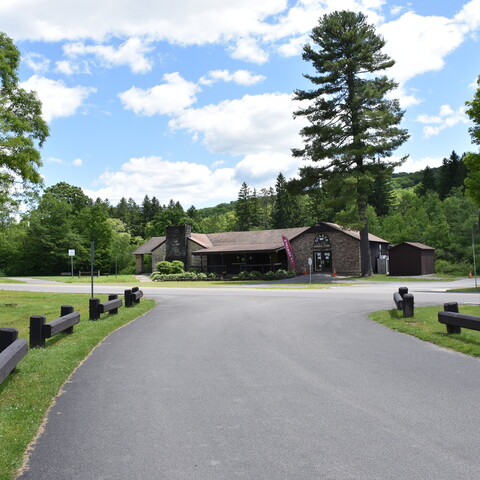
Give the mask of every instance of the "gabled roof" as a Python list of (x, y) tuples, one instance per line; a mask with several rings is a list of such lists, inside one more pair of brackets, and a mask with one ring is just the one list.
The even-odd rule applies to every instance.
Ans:
[(134, 251), (133, 250), (132, 254), (150, 254), (157, 248), (166, 241), (166, 237), (162, 236), (164, 237), (153, 237)]
[[(336, 224), (327, 222), (321, 222), (313, 227), (304, 227), (251, 231), (211, 233), (209, 234), (191, 233), (190, 240), (196, 243), (203, 248), (192, 253), (197, 254), (212, 254), (246, 252), (270, 252), (282, 250), (284, 247), (282, 236), (284, 236), (291, 241), (300, 235), (308, 231), (324, 227), (325, 226), (329, 229), (337, 230), (354, 238), (360, 240), (360, 236), (359, 232), (348, 230)], [(149, 254), (166, 241), (166, 237), (153, 237), (143, 245), (134, 251), (133, 254)], [(375, 235), (369, 234), (369, 238), (370, 242), (389, 243)]]
[(418, 249), (425, 250), (435, 250), (435, 248), (425, 245), (421, 243), (415, 242), (403, 242), (391, 248), (392, 249), (394, 249), (401, 246), (407, 245)]
[[(205, 248), (192, 253), (196, 254), (212, 254), (246, 252), (268, 252), (280, 250), (284, 248), (282, 236), (287, 237), (290, 241), (310, 228), (311, 227), (292, 228), (254, 231), (227, 232), (207, 234), (203, 235), (208, 238), (210, 245), (203, 247)], [(200, 244), (199, 240), (196, 236), (200, 234), (192, 234), (191, 240), (195, 241)], [(202, 238), (204, 244), (206, 244), (206, 239)]]
[[(339, 231), (348, 235), (358, 240), (360, 240), (360, 232), (347, 229), (340, 226), (340, 225), (328, 222), (321, 222), (317, 225), (319, 226), (324, 225), (330, 226), (329, 227)], [(379, 237), (369, 233), (369, 241), (371, 242), (386, 243), (388, 244), (389, 242)]]

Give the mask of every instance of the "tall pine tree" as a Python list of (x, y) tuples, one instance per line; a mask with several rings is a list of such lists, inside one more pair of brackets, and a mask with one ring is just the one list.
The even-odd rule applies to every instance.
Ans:
[(322, 16), (310, 35), (313, 45), (305, 45), (302, 58), (312, 64), (317, 74), (304, 76), (315, 86), (312, 90), (295, 90), (295, 99), (302, 102), (302, 107), (293, 115), (306, 118), (309, 124), (300, 131), (305, 143), (303, 149), (293, 149), (293, 156), (320, 163), (316, 166), (302, 168), (299, 173), (313, 185), (334, 180), (339, 195), (342, 195), (344, 181), (349, 183), (349, 198), (345, 198), (345, 203), (354, 202), (361, 240), (361, 269), (363, 277), (371, 275), (372, 271), (368, 234), (367, 208), (369, 192), (381, 169), (390, 169), (399, 163), (388, 159), (396, 148), (406, 141), (409, 134), (398, 126), (404, 116), (397, 100), (386, 99), (387, 94), (396, 88), (397, 84), (386, 76), (374, 76), (393, 66), (394, 61), (382, 52), (385, 42), (366, 21), (366, 17), (361, 13), (338, 11)]

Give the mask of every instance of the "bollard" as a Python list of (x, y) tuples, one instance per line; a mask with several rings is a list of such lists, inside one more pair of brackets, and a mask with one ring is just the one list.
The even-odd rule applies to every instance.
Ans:
[(89, 319), (92, 320), (97, 320), (101, 317), (100, 316), (98, 312), (98, 307), (101, 301), (97, 298), (90, 298), (89, 303)]
[[(70, 305), (62, 305), (61, 308), (60, 316), (62, 317), (66, 315), (74, 312), (74, 307)], [(73, 326), (70, 327), (64, 330), (64, 333), (68, 334), (72, 334), (73, 332)]]
[(30, 344), (30, 348), (39, 347), (45, 347), (45, 340), (43, 336), (43, 327), (46, 322), (46, 316), (35, 315), (30, 317), (30, 336), (29, 340)]
[[(111, 294), (108, 296), (108, 300), (114, 300), (118, 299), (118, 295), (116, 294)], [(113, 309), (108, 313), (113, 314), (118, 314), (118, 308), (114, 308), (116, 309)]]
[(414, 315), (414, 298), (412, 294), (411, 294), (406, 293), (403, 297), (403, 317), (407, 318), (408, 317), (413, 317)]
[(399, 287), (398, 292), (402, 297), (403, 298), (405, 294), (408, 294), (408, 288), (406, 287)]
[(0, 329), (0, 353), (4, 350), (16, 340), (18, 339), (18, 331), (16, 328), (10, 327), (3, 327), (1, 328)]
[(124, 292), (125, 307), (132, 307), (132, 290), (130, 289), (126, 290)]
[[(444, 311), (459, 313), (458, 304), (457, 302), (449, 302), (444, 304)], [(447, 324), (446, 326), (448, 335), (449, 334), (460, 334), (461, 332), (461, 327)]]

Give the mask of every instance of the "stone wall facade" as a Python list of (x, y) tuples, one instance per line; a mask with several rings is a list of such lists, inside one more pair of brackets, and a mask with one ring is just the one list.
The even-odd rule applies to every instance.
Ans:
[[(312, 258), (313, 263), (312, 272), (315, 272), (314, 256), (314, 252), (327, 250), (332, 252), (332, 270), (339, 274), (360, 274), (361, 270), (360, 255), (360, 241), (349, 235), (338, 231), (321, 231), (319, 230), (306, 233), (292, 240), (291, 244), (294, 255), (295, 265), (297, 274), (301, 274), (305, 271), (309, 271), (308, 258)], [(327, 235), (330, 241), (331, 248), (319, 250), (314, 248), (314, 238), (321, 233)]]
[[(193, 252), (204, 249), (204, 247), (189, 239), (188, 244), (188, 257), (190, 258), (190, 262), (189, 267), (193, 270), (197, 270), (201, 271), (202, 263), (202, 255), (193, 255)], [(204, 264), (206, 263), (206, 259), (203, 259)]]
[(156, 264), (161, 261), (164, 261), (166, 256), (166, 242), (162, 244), (154, 250), (152, 252), (152, 272), (157, 270), (156, 268)]

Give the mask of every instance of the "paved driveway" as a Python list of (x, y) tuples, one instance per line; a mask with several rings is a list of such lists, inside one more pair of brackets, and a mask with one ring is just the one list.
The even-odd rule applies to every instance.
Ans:
[[(393, 307), (392, 294), (398, 285), (338, 287), (326, 290), (163, 289), (147, 291), (160, 302), (153, 311), (111, 335), (73, 375), (49, 415), (48, 423), (32, 453), (28, 471), (21, 476), (21, 480), (219, 479), (281, 480), (346, 479), (480, 479), (479, 360), (447, 351), (383, 327), (366, 318), (368, 311)], [(417, 306), (454, 300), (439, 284), (411, 284)], [(478, 300), (473, 296), (457, 295), (460, 301)]]

